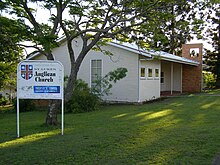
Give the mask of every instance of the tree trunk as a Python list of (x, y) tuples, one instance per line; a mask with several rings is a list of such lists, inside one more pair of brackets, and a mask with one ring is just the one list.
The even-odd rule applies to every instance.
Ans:
[[(77, 59), (78, 60), (75, 60), (73, 48), (72, 50), (72, 40), (67, 40), (67, 45), (70, 57), (71, 65), (71, 71), (68, 80), (66, 88), (64, 92), (65, 93), (64, 98), (64, 103), (68, 102), (71, 98), (73, 94), (75, 87), (75, 83), (77, 79), (77, 75), (81, 64), (84, 58), (90, 49), (98, 42), (100, 38), (100, 34), (98, 34), (92, 42), (87, 46), (87, 39), (84, 39), (83, 42), (83, 46), (82, 50), (79, 55)], [(48, 113), (46, 119), (46, 124), (49, 125), (56, 125), (58, 124), (57, 117), (57, 108), (58, 108), (60, 104), (58, 100), (50, 100), (49, 103)], [(54, 60), (52, 53), (50, 52), (47, 57), (48, 60)]]
[(69, 101), (71, 98), (71, 97), (73, 94), (75, 87), (75, 83), (77, 79), (77, 72), (73, 72), (75, 71), (71, 72), (71, 73), (68, 80), (67, 85), (65, 89), (65, 103)]
[[(171, 32), (172, 32), (170, 38), (170, 48), (169, 53), (174, 54), (175, 54), (174, 49), (175, 51), (175, 20), (174, 16), (171, 20), (171, 26), (170, 24)], [(174, 6), (172, 3), (172, 7), (171, 11), (172, 15), (175, 15), (174, 10)]]
[[(58, 123), (57, 116), (57, 112), (60, 108), (61, 110), (61, 101), (59, 100), (49, 100), (48, 113), (47, 112), (46, 123), (48, 125), (57, 125)], [(73, 71), (71, 71), (68, 81), (67, 86), (64, 93), (65, 93), (65, 97), (64, 101), (65, 103), (69, 101), (73, 93), (75, 85), (74, 85), (77, 78), (77, 72), (74, 71), (74, 68)]]
[(220, 86), (220, 53), (218, 53), (218, 57), (217, 60), (215, 68), (216, 67), (215, 71), (216, 70), (217, 79), (216, 80), (216, 88), (218, 88), (219, 90)]
[(48, 113), (47, 112), (46, 123), (48, 125), (57, 125), (58, 123), (57, 117), (57, 113), (58, 109), (60, 109), (62, 108), (58, 106), (60, 106), (60, 101), (58, 100), (49, 100)]
[[(58, 123), (57, 116), (57, 112), (60, 105), (60, 104), (59, 100), (49, 100), (48, 110), (45, 123), (47, 124), (45, 125), (57, 125)], [(47, 54), (47, 60), (54, 60), (54, 58), (51, 51), (50, 50)]]
[(216, 84), (216, 88), (220, 88), (220, 16), (218, 20), (219, 21), (218, 24), (218, 33), (217, 48), (217, 60), (216, 65), (215, 68), (216, 66), (217, 77)]

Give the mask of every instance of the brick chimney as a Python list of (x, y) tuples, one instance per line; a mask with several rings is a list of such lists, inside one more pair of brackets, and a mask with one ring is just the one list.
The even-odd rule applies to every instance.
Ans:
[(182, 91), (185, 92), (200, 92), (202, 89), (202, 58), (203, 44), (199, 43), (200, 44), (183, 44), (182, 47), (182, 57), (199, 62), (199, 64), (198, 66), (194, 66), (183, 64), (182, 71)]

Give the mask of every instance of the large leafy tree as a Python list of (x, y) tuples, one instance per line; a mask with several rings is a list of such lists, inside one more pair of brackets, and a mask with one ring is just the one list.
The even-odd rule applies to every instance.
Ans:
[(204, 55), (205, 60), (205, 64), (206, 64), (210, 67), (207, 69), (217, 75), (216, 86), (218, 88), (220, 88), (220, 7), (219, 3), (213, 2), (211, 6), (208, 8), (210, 9), (208, 15), (209, 26), (208, 27), (205, 35), (204, 36), (205, 39), (208, 39), (212, 46), (214, 50), (207, 50), (207, 52), (205, 56)]
[[(11, 14), (15, 14), (19, 19), (24, 20), (28, 27), (29, 34), (28, 38), (33, 44), (32, 46), (37, 49), (40, 53), (45, 55), (49, 61), (54, 59), (52, 52), (53, 48), (60, 44), (56, 42), (58, 37), (61, 32), (64, 36), (66, 41), (71, 64), (71, 70), (65, 92), (65, 101), (68, 101), (73, 93), (76, 80), (79, 69), (83, 60), (89, 51), (92, 49), (100, 50), (102, 48), (99, 46), (112, 39), (129, 42), (135, 41), (142, 46), (150, 46), (143, 43), (149, 38), (150, 38), (157, 28), (162, 19), (171, 17), (168, 8), (172, 3), (174, 5), (179, 3), (179, 1), (169, 0), (73, 0), (75, 1), (67, 0), (18, 0), (4, 0)], [(57, 101), (50, 101), (50, 106), (46, 120), (46, 124), (57, 124), (56, 109)], [(48, 22), (40, 22), (37, 18), (39, 7), (49, 12)], [(82, 48), (80, 52), (76, 54), (72, 45), (72, 41), (79, 36), (82, 40)]]
[(195, 0), (188, 1), (186, 0), (180, 0), (178, 1), (163, 2), (166, 7), (161, 9), (167, 14), (165, 16), (163, 12), (159, 19), (154, 20), (155, 26), (146, 27), (145, 24), (142, 28), (148, 32), (151, 28), (151, 35), (146, 39), (150, 46), (173, 54), (179, 55), (181, 51), (182, 44), (184, 44), (188, 41), (190, 41), (195, 35), (197, 38), (201, 38), (201, 33), (204, 27), (203, 24), (205, 20), (201, 18), (203, 14), (202, 10), (204, 10), (207, 6), (208, 2)]
[[(0, 88), (15, 86), (15, 76), (12, 74), (15, 73), (17, 64), (22, 57), (22, 48), (17, 44), (24, 39), (25, 34), (22, 32), (25, 32), (25, 27), (23, 23), (18, 20), (14, 20), (4, 17), (0, 15), (0, 51), (1, 49), (0, 56)], [(5, 6), (0, 4), (0, 8), (4, 8)]]

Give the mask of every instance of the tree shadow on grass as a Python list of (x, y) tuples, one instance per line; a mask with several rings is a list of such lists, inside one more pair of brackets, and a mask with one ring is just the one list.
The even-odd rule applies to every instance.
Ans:
[[(128, 120), (128, 123), (134, 123), (129, 127), (134, 127), (134, 134), (123, 140), (119, 143), (124, 144), (124, 150), (120, 153), (128, 153), (123, 155), (127, 159), (131, 159), (130, 161), (147, 164), (165, 163), (180, 164), (180, 163), (187, 164), (210, 164), (213, 158), (220, 146), (218, 145), (220, 129), (216, 127), (216, 123), (220, 114), (219, 103), (219, 99), (207, 98), (198, 98), (197, 100), (183, 99), (179, 98), (174, 102), (158, 109), (151, 110), (129, 114), (122, 116), (121, 120)], [(214, 129), (217, 133), (212, 133)], [(122, 115), (118, 114), (119, 118)], [(197, 101), (197, 104), (193, 103)]]

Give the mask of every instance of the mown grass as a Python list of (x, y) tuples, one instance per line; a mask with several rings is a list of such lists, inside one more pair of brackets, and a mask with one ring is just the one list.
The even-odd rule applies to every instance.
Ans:
[(16, 137), (16, 114), (10, 114), (6, 113), (0, 114), (0, 164), (97, 164), (105, 164), (109, 165), (114, 164), (139, 164), (193, 164), (206, 165), (211, 163), (220, 150), (220, 97), (206, 96), (199, 96), (171, 98), (161, 101), (143, 105), (128, 105), (108, 106), (102, 107), (100, 111), (81, 114), (65, 114), (65, 131), (63, 136), (60, 135), (60, 127), (47, 127), (43, 125), (46, 113), (41, 111), (22, 113), (20, 118), (21, 124), (20, 130), (22, 137), (18, 139)]
[(207, 93), (213, 95), (220, 95), (220, 89), (215, 89), (217, 90), (209, 90), (204, 93)]

